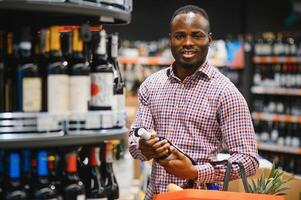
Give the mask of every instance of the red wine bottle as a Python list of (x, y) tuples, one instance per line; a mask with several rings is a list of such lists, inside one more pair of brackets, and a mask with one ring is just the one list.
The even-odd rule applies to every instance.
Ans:
[(103, 174), (105, 186), (107, 197), (109, 200), (118, 199), (119, 197), (119, 188), (113, 169), (113, 144), (110, 142), (106, 142), (108, 143), (103, 143), (101, 151), (101, 164), (100, 168), (101, 174)]
[(69, 78), (67, 68), (67, 63), (62, 56), (60, 37), (59, 28), (58, 26), (54, 26), (50, 28), (50, 45), (49, 60), (47, 70), (47, 100), (48, 112), (53, 113), (63, 113), (69, 111)]
[(93, 200), (106, 199), (105, 188), (102, 175), (99, 170), (99, 164), (100, 166), (99, 157), (99, 148), (94, 147), (90, 147), (89, 149), (88, 166), (86, 166), (87, 173), (88, 177), (86, 183), (87, 196), (87, 200)]
[(113, 94), (113, 72), (112, 65), (108, 62), (107, 47), (107, 43), (106, 32), (103, 30), (99, 32), (99, 42), (97, 47), (95, 48), (91, 65), (91, 91), (90, 110), (112, 110)]
[(55, 186), (51, 184), (48, 178), (48, 163), (47, 161), (48, 155), (47, 151), (42, 150), (37, 152), (37, 175), (36, 179), (33, 184), (33, 196), (32, 198), (36, 200), (56, 200), (59, 198), (58, 197)]
[(78, 175), (77, 166), (77, 153), (74, 151), (72, 151), (66, 154), (66, 162), (65, 177), (63, 178), (62, 185), (64, 186), (63, 193), (63, 199), (66, 200), (85, 200), (86, 198), (85, 193), (85, 189), (84, 185), (80, 179)]
[(69, 110), (72, 112), (78, 112), (83, 113), (88, 111), (88, 103), (90, 96), (90, 77), (89, 75), (90, 71), (88, 63), (84, 55), (84, 51), (83, 47), (84, 47), (82, 38), (80, 37), (79, 30), (75, 29), (72, 33), (73, 36), (72, 55), (69, 61)]

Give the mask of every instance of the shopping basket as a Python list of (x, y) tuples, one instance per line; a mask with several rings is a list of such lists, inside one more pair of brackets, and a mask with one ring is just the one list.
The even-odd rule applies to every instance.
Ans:
[(223, 191), (213, 190), (188, 189), (172, 192), (168, 192), (160, 194), (154, 196), (154, 200), (284, 200), (283, 196), (260, 194), (249, 193), (249, 190), (246, 177), (245, 172), (243, 165), (239, 162), (233, 162), (233, 164), (237, 164), (240, 169), (240, 173), (245, 190), (245, 192), (231, 192), (227, 191), (229, 183), (230, 176), (230, 172), (232, 167), (232, 163), (228, 160), (225, 176), (224, 175)]

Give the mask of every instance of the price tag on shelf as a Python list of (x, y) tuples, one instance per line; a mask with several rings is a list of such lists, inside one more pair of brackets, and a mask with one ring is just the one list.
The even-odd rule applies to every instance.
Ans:
[(100, 127), (105, 128), (112, 128), (113, 126), (113, 117), (112, 112), (107, 112), (109, 113), (103, 113), (102, 116), (102, 126)]
[(86, 119), (85, 128), (88, 129), (99, 129), (101, 125), (101, 121), (99, 115), (89, 115), (91, 116), (87, 116)]
[(58, 125), (58, 121), (54, 117), (47, 115), (40, 115), (39, 117), (38, 115), (37, 122), (37, 127), (38, 131), (46, 131), (57, 130), (59, 129)]

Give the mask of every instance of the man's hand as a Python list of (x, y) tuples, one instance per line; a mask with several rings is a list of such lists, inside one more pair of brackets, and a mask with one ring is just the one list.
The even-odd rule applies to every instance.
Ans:
[(179, 178), (195, 180), (198, 176), (198, 172), (197, 169), (188, 158), (174, 147), (170, 145), (170, 149), (171, 153), (173, 159), (156, 159), (157, 162), (164, 167), (167, 172)]
[(140, 139), (139, 142), (139, 148), (144, 156), (149, 160), (154, 158), (155, 159), (156, 159), (169, 156), (170, 154), (170, 153), (169, 149), (170, 145), (167, 140), (165, 140), (159, 141), (159, 138), (157, 137), (155, 132), (152, 132), (151, 134), (151, 138), (148, 140)]

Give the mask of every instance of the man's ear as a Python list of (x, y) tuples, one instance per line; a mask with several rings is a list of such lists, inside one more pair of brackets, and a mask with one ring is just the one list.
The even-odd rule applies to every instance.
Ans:
[(210, 31), (208, 34), (209, 44), (212, 42), (213, 38), (213, 35)]

